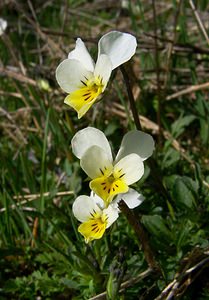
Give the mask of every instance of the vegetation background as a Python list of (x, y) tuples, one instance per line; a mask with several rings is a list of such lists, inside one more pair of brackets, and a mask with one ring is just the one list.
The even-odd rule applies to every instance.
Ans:
[[(209, 39), (207, 34), (209, 26), (209, 4), (207, 0), (170, 1), (162, 0), (109, 1), (97, 0), (47, 0), (2, 0), (0, 4), (0, 17), (8, 21), (8, 27), (0, 39), (0, 272), (0, 299), (158, 299), (209, 299), (209, 113), (208, 90), (209, 52)], [(116, 153), (123, 135), (134, 126), (126, 90), (120, 68), (114, 73), (102, 100), (89, 111), (84, 118), (78, 121), (76, 113), (63, 103), (64, 95), (55, 81), (55, 68), (74, 47), (76, 37), (82, 37), (96, 60), (97, 42), (102, 35), (112, 30), (129, 32), (136, 36), (138, 43), (136, 55), (125, 66), (130, 82), (143, 130), (152, 134), (156, 142), (156, 150), (153, 156), (155, 163), (155, 173), (150, 168), (150, 164), (146, 162), (145, 177), (134, 187), (147, 198), (134, 212), (136, 217), (142, 224), (159, 268), (152, 270), (148, 265), (143, 251), (132, 228), (122, 214), (102, 239), (87, 245), (77, 231), (77, 222), (70, 211), (76, 195), (89, 193), (88, 183), (77, 159), (72, 155), (70, 143), (75, 132), (89, 125), (94, 126), (104, 131)], [(157, 183), (162, 182), (164, 189)]]

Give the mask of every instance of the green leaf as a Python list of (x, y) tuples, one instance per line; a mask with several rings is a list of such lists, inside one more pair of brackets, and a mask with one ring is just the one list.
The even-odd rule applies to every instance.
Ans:
[(187, 177), (178, 177), (174, 183), (172, 195), (173, 195), (173, 199), (177, 204), (180, 208), (181, 207), (192, 209), (196, 203), (194, 193), (197, 192), (197, 184), (191, 179)]
[(195, 116), (191, 115), (183, 117), (182, 116), (182, 115), (172, 124), (171, 129), (171, 130), (173, 137), (177, 138), (178, 137), (184, 132), (185, 128), (186, 127), (190, 125), (196, 118)]
[(209, 142), (209, 119), (208, 115), (209, 107), (208, 103), (206, 102), (200, 93), (197, 93), (197, 101), (195, 107), (196, 110), (199, 116), (198, 120), (200, 124), (200, 135), (203, 145), (207, 146)]
[(182, 179), (184, 183), (187, 187), (194, 195), (195, 196), (197, 195), (198, 189), (198, 183), (189, 177), (185, 176), (183, 176)]
[(178, 177), (178, 175), (174, 174), (173, 175), (167, 176), (166, 175), (163, 179), (163, 182), (165, 185), (167, 189), (172, 190), (173, 187), (175, 182)]
[(167, 168), (174, 164), (178, 161), (179, 161), (180, 157), (180, 153), (174, 149), (173, 148), (169, 148), (167, 152), (165, 154), (162, 161), (162, 168)]
[(60, 281), (60, 283), (68, 288), (73, 289), (78, 289), (79, 287), (78, 283), (77, 283), (74, 281), (67, 278), (61, 278)]
[(160, 241), (168, 243), (167, 242), (170, 240), (171, 240), (171, 234), (169, 230), (166, 226), (164, 221), (162, 217), (158, 215), (144, 215), (142, 218), (142, 222), (149, 232), (159, 239)]

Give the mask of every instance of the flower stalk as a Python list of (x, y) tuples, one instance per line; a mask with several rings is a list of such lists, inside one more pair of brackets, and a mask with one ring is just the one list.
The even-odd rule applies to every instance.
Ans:
[[(130, 83), (130, 80), (128, 75), (123, 65), (119, 67), (121, 68), (120, 69), (125, 83), (129, 101), (135, 125), (137, 130), (142, 130), (142, 126), (141, 125), (139, 115), (136, 106)], [(164, 186), (159, 176), (159, 171), (155, 161), (153, 158), (150, 158), (148, 162), (149, 166), (152, 171), (153, 177), (154, 179), (153, 184), (156, 185), (157, 188), (166, 199), (169, 198), (169, 195)]]
[(118, 203), (120, 210), (121, 210), (127, 219), (129, 223), (133, 229), (136, 235), (139, 247), (142, 247), (142, 249), (144, 253), (145, 259), (147, 262), (147, 263), (151, 269), (159, 271), (160, 270), (158, 265), (156, 261), (152, 250), (149, 244), (148, 238), (146, 233), (140, 221), (136, 217), (133, 211), (129, 209), (129, 208), (126, 203), (122, 200)]
[[(145, 258), (150, 268), (160, 270), (158, 265), (155, 260), (151, 247), (150, 247), (148, 238), (146, 233), (139, 219), (136, 219), (134, 212), (129, 209), (129, 208), (123, 200), (122, 199), (119, 203), (119, 207), (120, 209), (126, 217), (129, 223), (135, 231), (139, 245), (141, 245), (145, 256)], [(136, 106), (130, 83), (130, 80), (128, 75), (123, 65), (120, 68), (125, 83), (129, 101), (135, 125), (138, 130), (142, 130), (142, 129), (138, 112)], [(148, 162), (151, 169), (152, 170), (153, 178), (158, 181), (154, 181), (154, 185), (155, 183), (159, 189), (163, 195), (163, 196), (167, 198), (168, 194), (165, 188), (164, 187), (162, 182), (157, 175), (157, 167), (155, 162), (151, 157)]]
[(142, 130), (142, 129), (139, 116), (137, 111), (134, 98), (131, 87), (130, 82), (129, 76), (128, 75), (123, 65), (121, 67), (120, 65), (120, 70), (121, 70), (126, 87), (127, 92), (130, 105), (130, 106), (134, 120), (136, 127), (138, 130)]

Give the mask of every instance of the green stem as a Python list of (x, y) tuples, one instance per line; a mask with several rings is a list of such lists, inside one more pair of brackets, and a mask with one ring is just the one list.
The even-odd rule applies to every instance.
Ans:
[[(46, 187), (46, 159), (47, 145), (47, 141), (49, 126), (49, 121), (50, 111), (50, 107), (47, 112), (45, 127), (44, 135), (43, 148), (42, 153), (41, 172), (41, 177), (40, 198), (40, 211), (44, 216), (45, 204), (45, 198), (43, 195), (47, 188)], [(40, 224), (40, 228), (42, 233), (43, 233), (44, 223), (44, 221), (41, 217)]]
[(124, 79), (127, 91), (129, 101), (130, 105), (134, 120), (136, 127), (138, 130), (142, 130), (142, 129), (138, 113), (136, 107), (135, 102), (132, 91), (130, 83), (130, 80), (128, 75), (124, 67), (125, 66), (121, 66), (120, 68)]
[(142, 245), (142, 249), (144, 253), (145, 258), (148, 264), (151, 269), (160, 271), (159, 267), (155, 260), (154, 255), (149, 244), (148, 238), (143, 226), (138, 218), (137, 219), (134, 213), (127, 205), (122, 199), (119, 203), (119, 207), (120, 209), (126, 217), (129, 223), (133, 229), (136, 235), (139, 246), (140, 248)]
[[(126, 217), (130, 225), (131, 225), (135, 232), (137, 237), (138, 243), (143, 246), (142, 247), (145, 257), (146, 260), (149, 266), (153, 269), (155, 269), (160, 270), (158, 265), (155, 260), (154, 255), (149, 244), (148, 238), (146, 233), (139, 219), (137, 219), (135, 215), (129, 208), (123, 200), (121, 200), (119, 204), (119, 207)], [(124, 67), (122, 65), (120, 68), (125, 82), (129, 101), (135, 124), (137, 130), (142, 130), (142, 129), (138, 112), (136, 106), (131, 87), (129, 77)], [(156, 164), (154, 160), (150, 160), (150, 167), (152, 170), (154, 178), (158, 178), (156, 168)], [(157, 180), (157, 185), (160, 189), (164, 196), (167, 196), (167, 192), (164, 187), (161, 181), (162, 180)]]
[[(136, 106), (131, 87), (129, 77), (123, 65), (122, 67), (121, 65), (120, 69), (122, 73), (126, 87), (128, 95), (130, 106), (134, 120), (135, 125), (137, 129), (138, 130), (142, 130), (142, 129), (138, 112)], [(160, 175), (159, 177), (160, 172), (158, 169), (158, 167), (154, 159), (153, 158), (149, 158), (148, 163), (151, 170), (152, 178), (154, 179), (153, 181), (153, 185), (156, 186), (156, 187), (166, 199), (169, 198), (169, 195), (162, 182), (161, 177)]]

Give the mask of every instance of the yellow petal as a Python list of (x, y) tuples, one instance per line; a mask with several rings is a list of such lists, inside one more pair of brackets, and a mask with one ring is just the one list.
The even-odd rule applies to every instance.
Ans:
[(86, 244), (87, 243), (95, 239), (100, 239), (103, 235), (105, 231), (107, 222), (102, 220), (100, 218), (96, 219), (92, 219), (88, 221), (83, 223), (78, 227), (78, 231), (84, 236), (85, 240)]
[(128, 190), (129, 189), (125, 182), (119, 179), (114, 179), (114, 178), (110, 176), (111, 177), (102, 177), (94, 179), (90, 182), (90, 187), (99, 197), (103, 199), (107, 206), (112, 200), (114, 196), (120, 193), (126, 193)]
[(80, 90), (78, 90), (70, 94), (65, 98), (64, 102), (68, 105), (75, 109), (78, 114), (78, 118), (80, 119), (89, 109), (94, 103), (96, 101), (97, 97), (98, 96), (94, 97), (91, 96), (88, 100), (84, 100), (87, 98), (84, 98), (85, 93), (82, 93), (82, 89)]
[(99, 96), (103, 91), (103, 86), (104, 86), (98, 78), (94, 78), (85, 82), (81, 82), (83, 83), (83, 87), (82, 88), (71, 93), (65, 98), (64, 102), (76, 110), (78, 114), (78, 118), (81, 118), (89, 109), (92, 106)]

